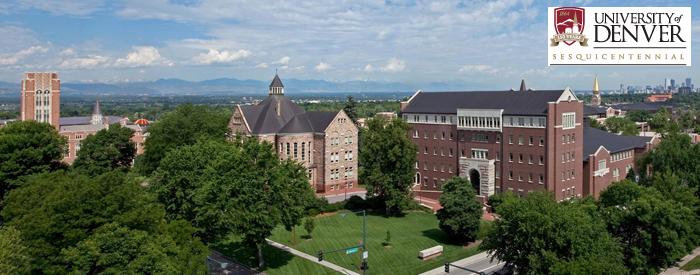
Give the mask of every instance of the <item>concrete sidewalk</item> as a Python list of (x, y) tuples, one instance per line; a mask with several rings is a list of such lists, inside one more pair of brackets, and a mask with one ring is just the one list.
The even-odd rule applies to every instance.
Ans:
[(667, 268), (667, 269), (662, 271), (660, 274), (663, 275), (677, 275), (696, 274), (700, 274), (700, 270), (684, 271), (679, 268), (686, 264), (693, 259), (698, 256), (700, 256), (700, 247), (696, 247), (691, 253), (691, 254), (687, 255), (680, 260), (675, 266)]
[(305, 259), (317, 264), (322, 265), (338, 272), (345, 274), (360, 275), (360, 274), (348, 269), (341, 267), (337, 265), (324, 260), (324, 261), (319, 262), (317, 257), (299, 251), (280, 243), (278, 243), (269, 239), (266, 239), (267, 243), (274, 247), (288, 252), (294, 255)]

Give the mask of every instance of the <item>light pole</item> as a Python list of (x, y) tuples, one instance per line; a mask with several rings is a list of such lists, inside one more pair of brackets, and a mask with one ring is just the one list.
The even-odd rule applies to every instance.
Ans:
[[(361, 246), (363, 251), (361, 255), (362, 261), (361, 265), (361, 269), (365, 275), (368, 268), (368, 252), (366, 244), (366, 238), (367, 234), (366, 230), (367, 224), (367, 219), (366, 210), (361, 210), (361, 211), (349, 212), (352, 213), (359, 213), (361, 212), (363, 215), (362, 237), (362, 244)], [(340, 214), (344, 217), (345, 217), (346, 214)]]

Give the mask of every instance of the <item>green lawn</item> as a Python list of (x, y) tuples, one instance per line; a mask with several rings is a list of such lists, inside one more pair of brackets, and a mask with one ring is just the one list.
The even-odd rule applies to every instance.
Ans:
[(689, 271), (693, 270), (700, 269), (700, 256), (698, 256), (696, 257), (681, 267), (682, 270)]
[[(447, 243), (445, 234), (438, 227), (438, 221), (435, 215), (423, 212), (409, 212), (403, 217), (387, 217), (373, 215), (369, 215), (367, 228), (368, 232), (369, 271), (373, 274), (417, 274), (441, 266), (447, 261), (453, 261), (473, 255), (479, 252), (475, 247), (467, 248)], [(280, 227), (273, 232), (272, 239), (285, 244), (312, 255), (316, 255), (318, 250), (322, 249), (327, 250), (338, 249), (360, 244), (362, 237), (362, 216), (354, 214), (343, 215), (337, 214), (328, 216), (316, 218), (316, 228), (313, 232), (313, 239), (302, 238), (306, 233), (302, 227), (297, 227), (297, 245), (291, 245), (292, 234)], [(343, 251), (325, 255), (324, 259), (352, 270), (359, 271), (360, 253), (347, 255)], [(417, 258), (419, 251), (438, 245), (444, 245), (444, 254), (431, 260), (423, 261)], [(385, 239), (387, 230), (391, 231), (391, 247), (385, 247), (381, 244)]]
[[(294, 256), (288, 252), (277, 249), (268, 245), (263, 248), (263, 253), (266, 263), (266, 267), (263, 271), (267, 275), (284, 274), (338, 274), (332, 270), (302, 258)], [(232, 241), (216, 245), (215, 248), (219, 251), (245, 265), (252, 267), (257, 265), (257, 261), (255, 257), (256, 251), (248, 247), (237, 241)]]

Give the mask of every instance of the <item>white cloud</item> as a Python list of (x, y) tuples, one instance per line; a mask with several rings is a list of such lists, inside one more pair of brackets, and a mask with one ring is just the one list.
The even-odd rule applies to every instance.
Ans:
[(280, 65), (288, 65), (290, 61), (290, 57), (289, 56), (285, 56), (281, 58), (278, 60), (279, 61), (273, 62), (273, 64)]
[(251, 52), (247, 50), (243, 49), (236, 51), (227, 51), (225, 50), (219, 51), (215, 49), (209, 49), (208, 53), (202, 53), (195, 57), (194, 56), (194, 61), (200, 64), (207, 65), (215, 63), (230, 63), (250, 56)]
[(149, 46), (140, 46), (132, 48), (132, 52), (128, 53), (125, 58), (120, 58), (115, 61), (114, 65), (118, 67), (138, 67), (158, 65), (166, 65), (170, 66), (174, 63), (162, 57), (157, 49), (153, 47)]
[(260, 63), (255, 66), (255, 68), (260, 68), (265, 69), (263, 68), (268, 68), (268, 64), (263, 62), (264, 63)]
[(366, 64), (364, 68), (363, 67), (363, 71), (368, 72), (373, 72), (375, 70), (374, 66), (370, 64)]
[(64, 0), (56, 1), (46, 0), (42, 1), (26, 0), (9, 0), (10, 4), (6, 5), (7, 9), (22, 10), (34, 9), (44, 11), (56, 15), (63, 15), (84, 16), (96, 12), (104, 6), (105, 2), (104, 0)]
[(495, 74), (501, 71), (500, 70), (489, 65), (481, 64), (466, 64), (468, 65), (463, 65), (458, 71), (461, 73), (476, 73)]
[(395, 58), (390, 58), (385, 65), (380, 68), (381, 71), (386, 72), (394, 73), (397, 72), (401, 72), (405, 70), (406, 68), (406, 62), (402, 60)]
[(322, 72), (331, 69), (331, 65), (328, 65), (330, 64), (323, 62), (321, 62), (315, 66), (314, 69), (315, 70), (318, 72)]
[(70, 48), (67, 48), (63, 50), (58, 54), (61, 56), (74, 56), (76, 54), (74, 49)]
[(16, 65), (20, 61), (32, 55), (37, 54), (45, 53), (49, 50), (47, 48), (40, 46), (31, 46), (31, 47), (21, 50), (15, 53), (11, 54), (0, 55), (0, 65)]
[(63, 60), (59, 66), (60, 68), (65, 69), (92, 69), (94, 68), (108, 66), (110, 61), (110, 58), (104, 56), (96, 55), (89, 55), (85, 57), (71, 58)]

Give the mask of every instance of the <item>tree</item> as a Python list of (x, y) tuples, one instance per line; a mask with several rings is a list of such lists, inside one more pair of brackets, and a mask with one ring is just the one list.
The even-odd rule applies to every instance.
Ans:
[(2, 214), (8, 225), (17, 228), (20, 232), (31, 256), (31, 273), (65, 273), (67, 269), (79, 273), (182, 273), (205, 272), (204, 260), (208, 251), (198, 239), (193, 237), (194, 230), (188, 223), (181, 221), (164, 222), (164, 210), (139, 184), (119, 171), (109, 172), (95, 177), (60, 171), (52, 173), (39, 174), (27, 178), (25, 185), (10, 192), (7, 196)]
[(109, 128), (98, 131), (96, 134), (87, 136), (81, 143), (81, 150), (77, 152), (77, 157), (73, 165), (73, 167), (83, 173), (94, 176), (117, 169), (127, 169), (132, 165), (136, 150), (135, 145), (131, 140), (133, 130), (123, 127), (118, 124), (112, 124)]
[(635, 123), (631, 120), (627, 118), (623, 117), (610, 117), (605, 120), (605, 126), (608, 130), (608, 131), (616, 134), (620, 134), (630, 136), (635, 136), (639, 134), (639, 131)]
[(63, 152), (66, 147), (66, 139), (58, 134), (55, 128), (45, 123), (41, 123), (33, 121), (22, 121), (8, 124), (6, 127), (0, 129), (0, 200), (5, 194), (5, 193), (18, 185), (21, 177), (37, 173), (52, 171), (63, 167), (62, 160)]
[(0, 274), (28, 274), (29, 272), (30, 256), (18, 230), (13, 227), (5, 226), (0, 228)]
[(679, 177), (682, 183), (697, 190), (700, 186), (700, 158), (696, 157), (700, 154), (700, 145), (696, 145), (692, 144), (689, 136), (678, 132), (668, 132), (657, 146), (648, 153), (639, 161), (640, 173), (643, 182), (647, 182), (651, 180), (647, 168), (651, 168), (656, 173), (665, 173), (669, 175), (675, 175)]
[(309, 237), (311, 237), (313, 232), (315, 228), (315, 222), (314, 218), (310, 217), (307, 217), (304, 222), (304, 228), (306, 231)]
[(161, 117), (148, 128), (149, 135), (145, 142), (144, 153), (137, 161), (137, 165), (141, 173), (148, 175), (157, 169), (161, 159), (165, 156), (168, 151), (181, 146), (194, 144), (201, 139), (208, 139), (225, 140), (227, 131), (228, 116), (224, 113), (211, 110), (204, 106), (198, 106), (187, 104), (176, 107), (174, 111), (167, 113)]
[(646, 122), (651, 118), (651, 114), (649, 112), (640, 110), (629, 110), (624, 116), (635, 122)]
[(481, 245), (498, 259), (514, 265), (519, 274), (625, 274), (620, 247), (606, 231), (604, 222), (597, 216), (588, 211), (578, 203), (557, 203), (551, 193), (534, 192), (522, 199), (505, 201), (498, 209), (501, 218), (495, 221), (492, 229), (487, 234)]
[[(160, 200), (164, 202), (170, 218), (187, 217), (200, 230), (199, 234), (206, 242), (216, 242), (233, 235), (240, 236), (243, 241), (256, 248), (260, 267), (264, 266), (262, 250), (266, 238), (270, 236), (273, 229), (280, 225), (288, 226), (299, 224), (307, 207), (315, 198), (306, 176), (306, 171), (300, 164), (290, 161), (280, 161), (270, 143), (258, 141), (255, 137), (238, 137), (230, 143), (226, 143), (212, 140), (178, 148), (170, 152), (163, 161), (163, 164), (155, 174), (157, 178), (153, 183), (153, 188)], [(188, 173), (178, 172), (179, 167), (189, 169), (195, 177), (188, 178)], [(178, 166), (177, 161), (183, 161), (193, 163)], [(169, 199), (169, 194), (176, 194), (177, 198)]]
[(474, 240), (479, 229), (480, 221), (482, 214), (482, 204), (476, 198), (476, 194), (468, 180), (460, 177), (455, 177), (442, 185), (442, 193), (440, 197), (440, 204), (443, 208), (437, 211), (437, 217), (439, 221), (439, 227), (454, 241), (458, 243), (462, 243)]
[(507, 191), (503, 192), (500, 192), (490, 196), (488, 199), (488, 203), (491, 207), (491, 209), (494, 213), (498, 213), (498, 207), (504, 203), (511, 200), (517, 200), (518, 198), (516, 194), (511, 191)]
[(604, 124), (599, 123), (596, 119), (589, 119), (589, 126), (593, 128), (596, 128), (602, 130), (607, 131), (607, 129)]
[(411, 187), (413, 183), (416, 154), (417, 148), (408, 137), (409, 125), (401, 119), (388, 119), (378, 117), (367, 120), (367, 130), (362, 136), (360, 155), (360, 167), (359, 179), (367, 186), (367, 196), (371, 198), (376, 197), (379, 201), (383, 201), (385, 205), (385, 213), (388, 215), (402, 212), (410, 202), (412, 198)]
[(635, 183), (625, 180), (611, 185), (600, 194), (600, 211), (607, 224), (608, 231), (618, 239), (623, 249), (624, 263), (631, 274), (656, 274), (659, 268), (670, 266), (695, 247), (698, 237), (699, 224), (696, 216), (691, 209), (678, 202), (664, 198), (657, 190), (641, 186)]
[(358, 115), (357, 114), (356, 107), (356, 103), (354, 100), (353, 96), (347, 96), (347, 100), (343, 109), (347, 116), (351, 119), (353, 123), (357, 124)]

